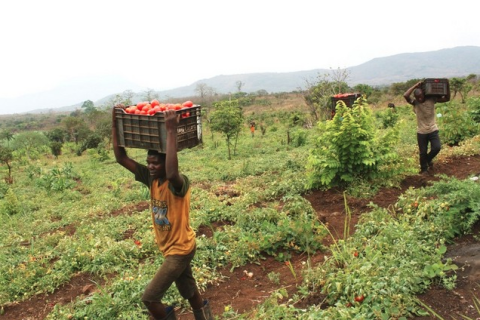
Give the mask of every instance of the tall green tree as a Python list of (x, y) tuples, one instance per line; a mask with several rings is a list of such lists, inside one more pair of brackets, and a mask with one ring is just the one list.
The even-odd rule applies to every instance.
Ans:
[(87, 115), (88, 114), (94, 112), (96, 109), (94, 105), (93, 101), (89, 100), (85, 100), (87, 101), (84, 101), (81, 107)]
[(354, 91), (360, 93), (366, 97), (368, 99), (372, 94), (375, 90), (372, 86), (365, 84), (358, 84), (353, 87)]
[(68, 136), (68, 132), (63, 128), (59, 127), (56, 127), (51, 130), (47, 132), (44, 133), (51, 142), (57, 142), (64, 143), (66, 140)]
[(15, 138), (12, 142), (12, 149), (13, 149), (20, 154), (23, 154), (30, 159), (34, 159), (38, 158), (41, 153), (48, 149), (49, 141), (47, 137), (43, 133), (34, 131), (26, 131), (15, 135)]
[(12, 171), (12, 167), (11, 163), (13, 159), (13, 155), (12, 150), (8, 147), (4, 147), (0, 145), (0, 162), (6, 164), (8, 168), (8, 175), (5, 180), (9, 184), (13, 183)]
[[(73, 141), (78, 144), (79, 140), (83, 139), (82, 138), (82, 133), (89, 130), (83, 118), (79, 116), (70, 116), (68, 117), (67, 117), (62, 120), (62, 124), (68, 134), (69, 141)], [(83, 137), (85, 136), (84, 134)]]
[[(238, 100), (232, 100), (230, 101), (222, 101), (216, 104), (215, 105), (215, 109), (211, 112), (210, 117), (210, 124), (212, 131), (220, 132), (225, 136), (227, 144), (228, 152), (228, 159), (231, 160), (231, 153), (232, 139), (237, 138), (242, 126), (244, 119), (243, 111), (238, 105)], [(235, 154), (235, 148), (234, 151)]]
[(350, 91), (346, 81), (348, 74), (345, 70), (339, 69), (338, 70), (323, 74), (318, 74), (316, 79), (313, 81), (306, 81), (306, 89), (304, 92), (304, 99), (310, 111), (312, 118), (316, 121), (322, 119), (326, 119), (330, 116), (331, 97), (338, 93), (344, 93)]
[(12, 140), (14, 136), (13, 132), (7, 129), (4, 129), (0, 134), (0, 139), (3, 140), (7, 140), (7, 145), (9, 145), (11, 140)]
[(456, 78), (454, 77), (449, 80), (451, 90), (454, 92), (452, 99), (456, 97), (457, 92), (460, 96), (461, 98), (461, 103), (465, 103), (469, 92), (473, 89), (473, 84), (466, 79), (468, 78)]

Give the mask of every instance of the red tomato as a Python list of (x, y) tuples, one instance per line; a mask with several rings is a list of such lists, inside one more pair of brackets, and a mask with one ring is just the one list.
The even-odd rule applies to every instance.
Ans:
[(193, 102), (191, 101), (186, 101), (181, 105), (188, 108), (193, 106)]
[(363, 302), (364, 298), (364, 296), (362, 295), (358, 296), (356, 296), (354, 300), (357, 302)]
[(160, 105), (160, 103), (157, 99), (153, 99), (155, 100), (152, 100), (150, 104), (151, 104), (152, 108), (153, 107)]
[(153, 108), (151, 106), (150, 104), (146, 104), (141, 110), (146, 112), (147, 114), (149, 110)]
[(143, 101), (143, 102), (136, 103), (138, 104), (136, 105), (139, 110), (142, 110), (148, 103), (147, 101)]
[(182, 109), (182, 106), (179, 104), (175, 104), (173, 108), (175, 109), (173, 110), (178, 110)]

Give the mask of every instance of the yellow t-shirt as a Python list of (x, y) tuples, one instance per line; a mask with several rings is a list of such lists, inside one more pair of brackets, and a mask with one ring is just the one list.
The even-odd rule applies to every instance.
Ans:
[[(160, 250), (164, 256), (173, 255), (187, 255), (195, 248), (195, 233), (189, 224), (190, 196), (190, 187), (188, 178), (184, 176), (185, 183), (182, 191), (176, 193), (167, 180), (159, 186), (158, 180), (152, 180), (148, 178), (149, 176), (148, 170), (141, 172), (143, 165), (138, 165), (137, 170), (136, 179), (150, 187), (151, 200), (150, 204), (153, 227), (156, 242)], [(147, 178), (148, 182), (144, 180)]]

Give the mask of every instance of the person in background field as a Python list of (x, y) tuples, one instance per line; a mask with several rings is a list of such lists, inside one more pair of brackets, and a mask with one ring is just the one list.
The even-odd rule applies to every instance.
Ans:
[(254, 137), (255, 129), (255, 123), (253, 120), (250, 124), (250, 129), (252, 137), (252, 138)]
[(196, 320), (213, 320), (209, 302), (202, 299), (192, 273), (191, 262), (195, 254), (196, 248), (195, 232), (190, 226), (189, 222), (190, 200), (190, 186), (189, 179), (184, 175), (179, 173), (177, 153), (177, 128), (180, 116), (173, 110), (165, 111), (166, 139), (166, 153), (160, 153), (154, 150), (148, 150), (145, 166), (128, 157), (125, 148), (118, 145), (117, 131), (115, 117), (115, 108), (120, 106), (115, 106), (112, 112), (113, 119), (112, 130), (113, 151), (117, 162), (135, 175), (135, 180), (143, 183), (150, 188), (150, 204), (155, 240), (165, 259), (158, 271), (143, 293), (142, 300), (149, 312), (152, 319), (158, 320), (163, 319), (169, 320), (176, 319), (173, 307), (165, 307), (161, 301), (166, 292), (174, 282), (181, 296), (189, 301)]
[[(423, 82), (420, 81), (407, 90), (404, 94), (404, 97), (407, 102), (413, 106), (413, 110), (416, 115), (417, 123), (417, 140), (419, 149), (420, 167), (421, 167), (420, 172), (422, 174), (434, 171), (433, 170), (433, 160), (441, 150), (441, 144), (438, 127), (436, 123), (436, 116), (435, 107), (436, 99), (433, 97), (425, 97), (423, 90), (421, 88)], [(430, 152), (428, 152), (428, 144), (430, 144)], [(410, 98), (413, 92), (414, 98)]]

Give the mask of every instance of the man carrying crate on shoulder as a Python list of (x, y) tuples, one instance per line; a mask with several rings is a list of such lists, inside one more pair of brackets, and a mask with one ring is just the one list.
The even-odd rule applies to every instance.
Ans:
[[(407, 102), (413, 106), (413, 110), (416, 115), (417, 123), (417, 139), (419, 150), (420, 174), (425, 174), (433, 171), (433, 160), (440, 151), (441, 149), (441, 144), (438, 127), (436, 123), (436, 117), (435, 104), (438, 100), (434, 97), (426, 97), (422, 89), (422, 81), (420, 81), (407, 90), (404, 94), (404, 97)], [(428, 145), (430, 142), (430, 152), (428, 152)], [(414, 94), (414, 99), (410, 98), (412, 93)]]

